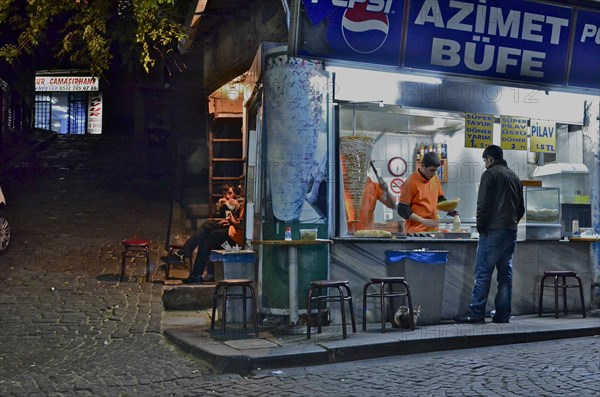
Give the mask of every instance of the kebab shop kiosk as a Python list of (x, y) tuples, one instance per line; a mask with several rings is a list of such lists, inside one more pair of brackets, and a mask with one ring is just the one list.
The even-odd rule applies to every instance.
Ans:
[[(475, 212), (479, 181), (484, 170), (481, 153), (490, 143), (503, 147), (505, 160), (525, 184), (526, 214), (519, 224), (519, 238), (513, 258), (513, 315), (537, 313), (539, 280), (545, 270), (575, 270), (584, 282), (584, 298), (589, 308), (594, 283), (598, 281), (598, 257), (593, 248), (598, 238), (599, 167), (597, 154), (600, 132), (598, 124), (600, 82), (590, 78), (600, 66), (588, 31), (594, 23), (600, 27), (600, 11), (535, 2), (486, 2), (489, 11), (505, 22), (503, 29), (490, 18), (478, 23), (473, 15), (464, 19), (470, 30), (468, 34), (451, 23), (452, 7), (445, 2), (385, 2), (386, 36), (377, 49), (366, 48), (373, 40), (362, 40), (342, 22), (350, 18), (350, 1), (345, 9), (330, 2), (302, 1), (298, 40), (289, 47), (263, 42), (248, 74), (248, 81), (256, 85), (245, 107), (248, 136), (248, 239), (259, 243), (252, 247), (259, 252), (259, 295), (261, 310), (265, 315), (290, 315), (290, 306), (303, 317), (309, 281), (324, 279), (348, 280), (353, 295), (357, 321), (361, 321), (362, 288), (371, 277), (405, 275), (413, 291), (421, 290), (422, 324), (450, 320), (464, 312), (470, 300), (477, 238)], [(424, 152), (436, 151), (443, 161), (438, 174), (446, 198), (459, 198), (460, 225), (457, 229), (445, 212), (438, 211), (438, 230), (415, 235), (403, 233), (403, 222), (396, 210), (362, 193), (368, 181), (381, 179), (398, 201), (405, 179), (416, 171)], [(285, 240), (286, 229), (296, 241), (302, 229), (315, 229), (317, 239), (332, 240), (332, 244), (299, 246), (297, 250), (297, 302), (289, 303), (289, 250), (284, 246), (260, 244), (260, 241)], [(574, 239), (561, 213), (574, 195), (582, 209), (590, 239)], [(372, 225), (360, 234), (351, 227), (365, 202), (375, 202)], [(574, 164), (579, 187), (568, 184), (569, 173), (559, 172), (548, 177), (548, 164)], [(406, 252), (442, 252), (434, 263), (420, 262)], [(508, 20), (522, 15), (523, 28), (517, 38)], [(311, 39), (323, 33), (316, 26), (328, 26), (326, 47)], [(331, 306), (331, 321), (340, 324), (339, 311)], [(367, 316), (368, 321), (379, 322), (376, 306)], [(562, 195), (561, 187), (570, 185), (570, 192)], [(462, 59), (456, 46), (466, 49)], [(362, 15), (370, 15), (368, 5)]]

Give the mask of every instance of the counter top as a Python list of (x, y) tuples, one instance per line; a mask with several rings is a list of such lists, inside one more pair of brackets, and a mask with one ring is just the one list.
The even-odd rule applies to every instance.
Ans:
[(318, 239), (314, 240), (251, 240), (251, 244), (262, 245), (273, 245), (288, 246), (311, 245), (333, 244), (333, 241), (328, 239)]
[[(332, 240), (336, 243), (414, 243), (478, 243), (478, 238), (449, 239), (429, 237), (400, 237), (394, 236), (390, 238), (373, 238), (341, 237), (333, 237)], [(570, 237), (568, 241), (563, 239), (559, 240), (517, 240), (517, 244), (528, 243), (550, 243), (554, 244), (558, 242), (562, 243), (577, 242), (600, 242), (600, 239), (588, 238), (574, 238)]]
[(572, 241), (591, 242), (600, 242), (600, 237), (569, 237), (569, 240)]
[(426, 237), (405, 237), (393, 236), (390, 238), (380, 238), (372, 237), (374, 238), (364, 237), (349, 237), (335, 237), (331, 239), (335, 242), (392, 242), (403, 243), (434, 242), (444, 243), (445, 242), (476, 242), (479, 240), (476, 238), (459, 238), (461, 239)]

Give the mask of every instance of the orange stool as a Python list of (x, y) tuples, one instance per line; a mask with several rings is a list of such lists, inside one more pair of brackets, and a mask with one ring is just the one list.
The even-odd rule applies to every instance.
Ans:
[[(315, 300), (317, 304), (317, 325), (319, 334), (322, 332), (320, 310), (321, 312), (321, 302), (340, 302), (341, 307), (342, 327), (343, 339), (347, 339), (345, 306), (344, 302), (348, 301), (352, 327), (352, 332), (356, 334), (356, 327), (352, 297), (350, 288), (347, 280), (339, 281), (321, 280), (319, 281), (312, 281), (310, 290), (308, 291), (307, 304), (307, 339), (311, 338), (311, 320), (312, 304)], [(336, 289), (339, 295), (327, 295), (328, 288)], [(313, 296), (313, 291), (317, 291), (317, 295)], [(325, 289), (325, 294), (321, 294), (323, 289)]]
[(145, 258), (146, 268), (146, 281), (150, 281), (150, 270), (149, 247), (150, 241), (143, 239), (132, 238), (122, 240), (123, 248), (121, 255), (122, 259), (120, 281), (122, 281), (125, 273), (125, 268), (126, 258)]
[[(540, 283), (540, 291), (538, 312), (538, 316), (542, 316), (543, 300), (543, 294), (544, 288), (553, 288), (555, 295), (555, 318), (559, 319), (558, 300), (558, 290), (562, 288), (564, 314), (568, 315), (567, 304), (567, 288), (578, 288), (580, 293), (581, 310), (584, 318), (586, 317), (582, 282), (575, 271), (545, 271)], [(544, 282), (547, 277), (553, 277), (554, 281), (553, 284), (544, 284)], [(577, 284), (567, 284), (567, 278), (573, 278), (577, 280)], [(559, 277), (561, 280), (559, 283)]]

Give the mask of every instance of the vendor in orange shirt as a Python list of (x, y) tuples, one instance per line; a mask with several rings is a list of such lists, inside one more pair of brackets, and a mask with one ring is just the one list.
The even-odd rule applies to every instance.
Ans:
[[(419, 168), (410, 176), (402, 186), (398, 208), (398, 212), (401, 217), (407, 220), (405, 227), (406, 233), (412, 233), (432, 231), (438, 229), (437, 212), (437, 203), (446, 200), (441, 184), (437, 174), (438, 169), (442, 164), (436, 152), (429, 152), (424, 155)], [(451, 211), (447, 214), (452, 217), (458, 213), (455, 211)]]
[[(359, 221), (348, 221), (348, 232), (353, 233), (359, 230), (371, 230), (374, 226), (374, 212), (378, 201), (379, 201), (389, 208), (395, 208), (395, 197), (389, 191), (386, 183), (381, 177), (378, 184), (369, 177), (367, 178), (363, 192), (362, 206), (359, 215)], [(351, 201), (349, 196), (345, 198), (347, 202)], [(349, 195), (346, 191), (344, 195)]]

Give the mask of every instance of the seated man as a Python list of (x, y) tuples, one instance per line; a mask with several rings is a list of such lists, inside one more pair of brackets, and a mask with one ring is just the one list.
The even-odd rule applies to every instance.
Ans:
[(222, 197), (218, 201), (215, 206), (216, 213), (215, 217), (220, 218), (227, 218), (227, 211), (234, 211), (235, 216), (239, 216), (240, 209), (243, 203), (243, 199), (236, 191), (233, 185), (228, 184), (224, 184), (221, 188), (221, 193)]
[[(242, 205), (237, 199), (233, 186), (227, 184), (222, 186), (222, 196), (216, 204), (216, 209), (217, 215), (224, 218), (220, 220), (208, 220), (202, 223), (198, 230), (186, 241), (181, 249), (167, 256), (162, 256), (161, 260), (168, 263), (173, 264), (183, 263), (186, 258), (191, 258), (196, 247), (202, 248), (213, 231), (218, 230), (227, 231), (231, 225), (230, 219), (238, 220), (241, 216)], [(201, 255), (198, 254), (194, 262), (193, 269), (203, 272), (205, 263)], [(202, 281), (202, 273), (192, 272), (196, 277), (191, 276), (184, 280), (184, 283), (198, 283)], [(214, 269), (209, 267), (205, 281), (214, 281)]]

